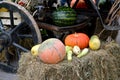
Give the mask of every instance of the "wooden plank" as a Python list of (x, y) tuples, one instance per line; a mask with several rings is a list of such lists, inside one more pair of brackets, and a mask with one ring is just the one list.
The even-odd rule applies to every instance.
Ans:
[[(0, 12), (0, 17), (4, 25), (11, 25), (10, 22), (10, 17), (9, 12)], [(13, 13), (14, 19), (14, 25), (19, 25), (17, 24), (21, 23), (21, 17), (19, 13), (15, 12)]]
[[(9, 19), (2, 19), (3, 24), (6, 25), (10, 25), (11, 24)], [(19, 19), (15, 20), (14, 21), (14, 25), (17, 25), (22, 21)]]

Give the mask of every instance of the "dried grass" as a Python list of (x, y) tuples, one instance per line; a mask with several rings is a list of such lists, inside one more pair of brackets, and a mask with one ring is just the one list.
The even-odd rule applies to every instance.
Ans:
[(40, 61), (38, 57), (32, 57), (30, 53), (26, 54), (23, 54), (19, 63), (19, 67), (18, 71), (19, 79), (22, 80), (119, 80), (120, 76), (120, 63), (119, 65), (120, 59), (120, 46), (119, 46), (115, 43), (114, 42), (107, 44), (103, 45), (101, 49), (97, 51), (93, 51), (91, 50), (88, 55), (85, 56), (81, 58), (78, 58), (74, 56), (72, 62), (68, 62), (66, 59), (57, 64), (46, 64)]

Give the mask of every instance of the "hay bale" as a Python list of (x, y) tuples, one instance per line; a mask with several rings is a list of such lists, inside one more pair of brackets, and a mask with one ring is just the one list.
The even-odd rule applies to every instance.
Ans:
[[(114, 52), (115, 51), (119, 49), (120, 50), (120, 48), (119, 46), (114, 45), (114, 47), (118, 47), (113, 50), (111, 50), (111, 46), (105, 46), (101, 49), (97, 51), (90, 51), (89, 54), (81, 58), (78, 58), (74, 56), (72, 62), (68, 62), (66, 59), (61, 62), (57, 64), (45, 64), (42, 62), (36, 57), (31, 56), (31, 54), (23, 54), (20, 60), (19, 65), (18, 72), (19, 80), (119, 80), (120, 75), (118, 70), (120, 70), (120, 66), (118, 62), (119, 61), (120, 61), (120, 56), (120, 51), (118, 53)], [(119, 54), (119, 55), (119, 59), (118, 61), (116, 55), (112, 55), (116, 53), (116, 54)], [(112, 47), (113, 49), (113, 46)]]
[(117, 65), (118, 75), (120, 79), (120, 45), (115, 43), (116, 42), (110, 42), (112, 43), (107, 43), (104, 47), (104, 48), (108, 53), (113, 55), (116, 59), (115, 63), (116, 62), (117, 62), (116, 65)]

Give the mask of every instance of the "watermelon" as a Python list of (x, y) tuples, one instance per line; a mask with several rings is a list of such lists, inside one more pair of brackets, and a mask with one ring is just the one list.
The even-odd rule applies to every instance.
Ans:
[(61, 27), (62, 25), (62, 27), (67, 26), (69, 26), (75, 24), (76, 20), (77, 20), (77, 16), (75, 10), (69, 7), (65, 7), (63, 6), (61, 7), (60, 7), (55, 10), (52, 15), (53, 17), (52, 16), (53, 20), (53, 23), (56, 25)]

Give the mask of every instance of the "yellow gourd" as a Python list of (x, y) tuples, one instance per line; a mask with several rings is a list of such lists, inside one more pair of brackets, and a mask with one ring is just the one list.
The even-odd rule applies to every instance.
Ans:
[(101, 43), (99, 37), (96, 35), (92, 35), (94, 36), (91, 36), (89, 43), (89, 48), (93, 50), (98, 50), (100, 47)]

